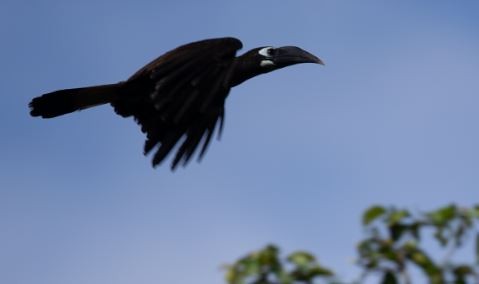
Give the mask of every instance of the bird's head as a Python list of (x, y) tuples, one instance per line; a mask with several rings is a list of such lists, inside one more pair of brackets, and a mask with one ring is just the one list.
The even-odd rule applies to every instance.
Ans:
[(254, 49), (249, 52), (256, 53), (256, 57), (260, 67), (270, 71), (296, 64), (305, 63), (309, 63), (324, 64), (319, 58), (308, 52), (298, 47), (294, 46), (288, 46), (276, 48), (271, 46), (267, 46), (265, 47), (261, 47)]
[(277, 48), (270, 46), (263, 46), (251, 50), (242, 55), (237, 58), (238, 66), (238, 72), (236, 72), (237, 77), (234, 85), (237, 85), (246, 80), (260, 74), (266, 73), (292, 65), (304, 63), (314, 63), (324, 65), (323, 61), (314, 55), (296, 46), (286, 46)]

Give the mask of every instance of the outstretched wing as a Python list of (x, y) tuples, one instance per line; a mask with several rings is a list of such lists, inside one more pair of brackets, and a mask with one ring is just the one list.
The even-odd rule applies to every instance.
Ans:
[(241, 42), (234, 38), (220, 38), (200, 41), (181, 46), (161, 56), (141, 69), (130, 78), (126, 83), (124, 99), (112, 103), (117, 113), (123, 116), (133, 116), (147, 136), (144, 148), (145, 155), (154, 150), (153, 166), (158, 166), (181, 140), (171, 165), (173, 170), (180, 164), (186, 165), (193, 155), (198, 146), (202, 143), (199, 159), (203, 157), (218, 123), (220, 135), (224, 119), (224, 103), (230, 89), (230, 81), (234, 66), (234, 60), (236, 53), (242, 46)]

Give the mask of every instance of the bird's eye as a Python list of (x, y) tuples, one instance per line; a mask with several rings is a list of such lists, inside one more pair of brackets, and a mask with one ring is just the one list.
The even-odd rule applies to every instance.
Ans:
[(267, 58), (271, 58), (273, 56), (274, 52), (274, 48), (272, 47), (266, 47), (261, 49), (257, 52), (261, 55)]

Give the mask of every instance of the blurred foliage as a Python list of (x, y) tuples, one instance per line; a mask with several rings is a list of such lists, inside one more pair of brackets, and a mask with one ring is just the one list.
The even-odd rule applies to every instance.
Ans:
[(290, 254), (286, 259), (282, 260), (279, 255), (279, 250), (276, 246), (270, 245), (260, 251), (254, 252), (239, 260), (233, 265), (228, 267), (226, 278), (229, 283), (240, 284), (255, 283), (253, 284), (282, 283), (286, 284), (293, 283), (311, 283), (318, 278), (328, 278), (333, 275), (332, 271), (325, 267), (321, 266), (314, 256), (307, 252), (300, 251)]
[[(357, 248), (358, 254), (356, 263), (361, 268), (362, 274), (354, 282), (347, 282), (338, 280), (333, 271), (319, 263), (315, 257), (310, 253), (302, 251), (295, 252), (284, 258), (280, 257), (280, 251), (276, 246), (270, 245), (258, 251), (249, 254), (227, 267), (226, 280), (229, 284), (249, 284), (344, 283), (366, 283), (370, 278), (379, 279), (379, 283), (387, 284), (404, 283), (413, 283), (411, 275), (413, 271), (420, 271), (429, 282), (433, 284), (452, 283), (456, 284), (479, 283), (479, 205), (469, 208), (462, 208), (455, 205), (449, 205), (433, 211), (416, 213), (408, 210), (393, 207), (373, 206), (366, 210), (362, 217), (362, 223), (365, 235), (364, 239), (360, 241)], [(473, 260), (467, 263), (455, 262), (452, 258), (458, 249), (474, 247)], [(433, 244), (439, 248), (432, 253), (426, 250), (425, 244), (429, 247)], [(463, 246), (471, 238), (475, 240), (472, 246)]]

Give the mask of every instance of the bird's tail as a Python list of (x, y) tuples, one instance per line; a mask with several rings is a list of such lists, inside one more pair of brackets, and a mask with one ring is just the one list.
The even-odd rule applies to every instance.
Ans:
[(30, 110), (30, 114), (33, 116), (40, 116), (44, 118), (51, 118), (87, 108), (112, 102), (116, 98), (118, 97), (122, 83), (115, 84), (112, 84), (70, 89), (60, 90), (42, 95), (33, 99), (29, 104)]

